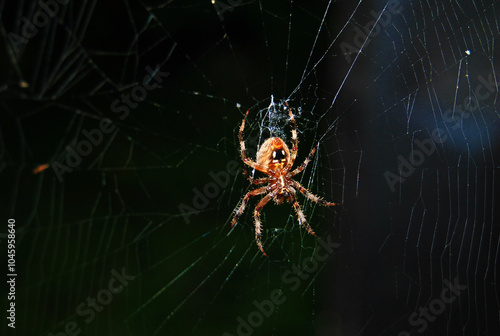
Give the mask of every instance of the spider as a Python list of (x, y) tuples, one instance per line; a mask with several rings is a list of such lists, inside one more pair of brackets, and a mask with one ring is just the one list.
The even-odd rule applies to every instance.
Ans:
[(314, 147), (301, 165), (290, 171), (296, 159), (298, 148), (297, 125), (293, 114), (287, 102), (284, 102), (288, 110), (292, 127), (292, 147), (291, 151), (283, 140), (278, 137), (271, 137), (265, 140), (261, 147), (258, 151), (255, 162), (247, 157), (245, 143), (243, 139), (243, 133), (249, 110), (247, 110), (240, 127), (239, 132), (240, 151), (243, 162), (252, 168), (262, 172), (268, 176), (254, 179), (248, 175), (245, 169), (243, 171), (251, 183), (258, 185), (267, 183), (267, 185), (254, 189), (245, 194), (239, 206), (236, 210), (232, 222), (233, 228), (243, 213), (250, 198), (258, 195), (265, 194), (260, 200), (256, 206), (254, 211), (255, 229), (255, 240), (261, 252), (267, 256), (263, 248), (261, 240), (262, 234), (262, 226), (260, 218), (260, 212), (265, 205), (272, 199), (277, 205), (281, 204), (285, 201), (292, 203), (297, 215), (299, 222), (311, 235), (316, 236), (306, 219), (301, 207), (296, 198), (296, 192), (297, 190), (309, 199), (324, 206), (334, 206), (339, 204), (326, 201), (310, 192), (298, 182), (292, 179), (292, 177), (303, 171), (311, 160), (319, 144)]

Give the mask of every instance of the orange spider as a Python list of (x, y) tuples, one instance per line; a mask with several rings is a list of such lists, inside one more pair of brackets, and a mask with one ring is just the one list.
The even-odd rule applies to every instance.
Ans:
[(264, 255), (267, 256), (263, 248), (261, 241), (262, 234), (261, 230), (260, 211), (272, 198), (276, 204), (280, 204), (286, 201), (292, 203), (298, 217), (299, 221), (307, 230), (311, 235), (315, 236), (314, 232), (308, 223), (299, 204), (296, 199), (296, 190), (300, 191), (303, 195), (313, 201), (325, 206), (334, 206), (339, 204), (328, 202), (313, 194), (299, 183), (291, 178), (304, 170), (312, 158), (316, 150), (318, 145), (315, 146), (301, 165), (292, 171), (290, 171), (296, 159), (298, 148), (297, 128), (295, 118), (287, 102), (285, 102), (287, 108), (290, 116), (290, 120), (292, 124), (292, 150), (290, 151), (287, 145), (281, 138), (273, 137), (266, 139), (257, 153), (256, 163), (246, 156), (246, 152), (245, 143), (243, 139), (243, 133), (249, 110), (246, 113), (239, 130), (239, 136), (241, 157), (244, 163), (252, 168), (262, 172), (269, 176), (264, 178), (253, 179), (244, 171), (251, 183), (256, 184), (261, 184), (268, 183), (267, 185), (250, 191), (242, 198), (241, 204), (236, 210), (232, 222), (233, 227), (243, 213), (250, 197), (262, 194), (267, 194), (260, 199), (254, 210), (255, 228), (255, 237), (257, 245)]

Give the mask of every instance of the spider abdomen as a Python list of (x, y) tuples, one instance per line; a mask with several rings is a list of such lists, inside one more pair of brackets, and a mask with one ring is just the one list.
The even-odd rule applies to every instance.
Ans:
[(290, 158), (290, 152), (285, 142), (281, 139), (276, 137), (272, 137), (267, 139), (262, 145), (257, 154), (257, 163), (268, 168), (273, 171), (278, 171), (288, 166)]

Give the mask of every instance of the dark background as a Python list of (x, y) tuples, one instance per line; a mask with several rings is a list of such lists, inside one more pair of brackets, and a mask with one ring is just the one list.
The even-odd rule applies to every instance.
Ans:
[[(496, 335), (499, 331), (498, 261), (500, 228), (495, 207), (498, 202), (498, 89), (493, 89), (485, 99), (474, 96), (475, 88), (491, 75), (498, 81), (499, 7), (494, 1), (400, 1), (401, 14), (389, 16), (385, 1), (224, 1), (173, 1), (74, 1), (58, 5), (54, 15), (17, 51), (8, 34), (22, 35), (24, 18), (30, 20), (42, 9), (37, 1), (0, 2), (0, 145), (2, 234), (10, 217), (16, 219), (16, 331), (1, 324), (7, 335), (59, 335), (68, 323), (76, 322), (83, 335), (237, 335), (238, 317), (245, 319), (256, 309), (252, 301), (264, 301), (278, 288), (287, 298), (251, 335)], [(299, 164), (316, 143), (322, 143), (315, 158), (299, 180), (313, 192), (341, 205), (327, 210), (298, 198), (318, 237), (331, 237), (340, 247), (293, 291), (282, 279), (285, 273), (314, 255), (321, 245), (301, 228), (290, 205), (268, 205), (263, 211), (265, 259), (255, 245), (252, 218), (253, 202), (232, 232), (230, 225), (232, 213), (249, 184), (238, 171), (187, 223), (179, 208), (182, 203), (193, 208), (194, 189), (203, 190), (212, 180), (209, 172), (222, 173), (230, 161), (242, 169), (236, 133), (246, 110), (251, 109), (245, 134), (250, 152), (269, 135), (269, 128), (290, 139), (283, 103), (286, 99), (295, 111), (299, 128)], [(60, 182), (53, 169), (56, 162), (65, 164), (68, 146), (75, 148), (86, 130), (96, 130), (103, 118), (111, 119), (115, 128)], [(408, 159), (418, 141), (430, 139), (435, 128), (441, 128), (447, 137), (392, 193), (384, 176), (388, 171), (400, 177), (399, 156)], [(107, 286), (115, 271), (123, 270), (136, 277), (89, 323), (75, 311), (78, 305)], [(112, 109), (113, 102), (142, 84), (148, 67), (169, 73), (159, 88), (150, 91), (124, 119)], [(435, 318), (422, 330), (408, 322), (413, 313), (430, 305), (455, 278), (465, 290)], [(461, 105), (470, 94), (480, 102), (479, 107), (457, 123), (446, 120), (446, 111)], [(357, 34), (385, 8), (379, 27), (369, 38)], [(340, 44), (356, 45), (356, 41), (366, 42), (361, 53), (346, 55)], [(268, 114), (271, 99), (276, 103), (277, 113)], [(50, 168), (34, 173), (35, 168), (48, 163)], [(8, 302), (2, 293), (2, 312)]]

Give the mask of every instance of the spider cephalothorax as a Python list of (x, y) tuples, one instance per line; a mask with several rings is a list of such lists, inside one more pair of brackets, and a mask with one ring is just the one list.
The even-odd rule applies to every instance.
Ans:
[(296, 159), (298, 147), (298, 141), (295, 118), (287, 103), (285, 103), (287, 107), (292, 125), (292, 147), (291, 152), (286, 144), (281, 138), (275, 137), (266, 139), (258, 151), (256, 162), (253, 161), (246, 156), (246, 152), (245, 143), (243, 139), (243, 133), (249, 110), (246, 113), (239, 130), (239, 136), (241, 157), (245, 164), (267, 175), (267, 177), (257, 179), (253, 179), (244, 172), (253, 184), (263, 184), (267, 183), (267, 185), (250, 191), (243, 197), (241, 204), (236, 210), (232, 222), (232, 226), (234, 226), (244, 211), (250, 197), (262, 194), (267, 194), (261, 198), (254, 211), (255, 227), (255, 238), (258, 246), (262, 253), (267, 256), (263, 248), (261, 241), (262, 229), (261, 230), (260, 211), (272, 198), (276, 204), (280, 204), (286, 201), (292, 203), (300, 222), (307, 230), (312, 235), (316, 235), (307, 222), (299, 204), (296, 199), (296, 190), (300, 192), (306, 197), (313, 201), (325, 206), (333, 206), (338, 204), (325, 201), (309, 191), (299, 183), (291, 178), (305, 169), (305, 168), (312, 158), (317, 148), (317, 144), (311, 151), (308, 156), (301, 165), (292, 171), (290, 171)]

